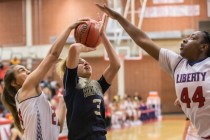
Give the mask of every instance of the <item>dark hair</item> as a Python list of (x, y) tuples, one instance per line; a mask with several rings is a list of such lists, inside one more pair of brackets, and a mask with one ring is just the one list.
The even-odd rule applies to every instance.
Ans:
[(10, 66), (6, 73), (4, 77), (4, 86), (5, 84), (4, 88), (3, 93), (1, 97), (2, 102), (5, 107), (10, 111), (14, 119), (14, 122), (17, 128), (22, 132), (23, 132), (23, 129), (21, 128), (20, 121), (19, 119), (17, 110), (15, 100), (15, 96), (17, 92), (17, 89), (14, 87), (13, 87), (11, 83), (14, 81), (15, 81), (15, 76), (14, 69), (15, 65), (11, 65), (13, 66)]
[(202, 43), (206, 43), (207, 44), (209, 49), (208, 48), (207, 56), (210, 57), (210, 33), (206, 31), (202, 31), (204, 34), (204, 38), (202, 42)]

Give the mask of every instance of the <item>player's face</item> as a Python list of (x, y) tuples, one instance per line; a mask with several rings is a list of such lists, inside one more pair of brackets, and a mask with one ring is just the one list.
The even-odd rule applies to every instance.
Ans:
[(17, 65), (14, 67), (15, 75), (15, 79), (16, 77), (15, 83), (16, 85), (21, 86), (22, 86), (22, 85), (27, 77), (30, 73), (30, 71), (23, 66), (19, 65)]
[(191, 61), (196, 61), (199, 57), (201, 53), (201, 50), (200, 49), (202, 44), (201, 42), (203, 41), (204, 35), (202, 32), (198, 31), (196, 32), (195, 32), (188, 37), (184, 39), (183, 40), (182, 44), (181, 42), (180, 55), (183, 57)]
[(78, 76), (81, 77), (86, 78), (90, 78), (90, 77), (92, 73), (92, 68), (88, 62), (83, 59), (81, 59), (79, 60), (78, 69)]

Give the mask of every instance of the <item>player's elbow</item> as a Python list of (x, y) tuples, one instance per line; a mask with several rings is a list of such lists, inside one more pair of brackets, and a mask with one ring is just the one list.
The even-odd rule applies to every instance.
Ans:
[(70, 54), (75, 54), (79, 52), (77, 51), (79, 51), (77, 46), (73, 44), (70, 46), (69, 53)]
[(54, 62), (58, 60), (59, 56), (59, 55), (51, 53), (47, 55), (48, 59), (50, 59), (50, 62), (54, 63)]
[(120, 62), (115, 65), (117, 66), (115, 66), (117, 71), (119, 71), (119, 70), (121, 66)]
[(121, 66), (120, 62), (116, 62), (115, 64), (111, 65), (112, 72), (113, 71), (117, 71), (115, 72), (119, 71), (119, 70)]

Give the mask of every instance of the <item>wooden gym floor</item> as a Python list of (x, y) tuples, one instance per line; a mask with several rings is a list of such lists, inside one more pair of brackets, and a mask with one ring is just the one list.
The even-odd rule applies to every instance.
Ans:
[(185, 116), (183, 115), (164, 115), (162, 121), (157, 121), (145, 123), (137, 126), (133, 126), (128, 128), (117, 129), (108, 131), (107, 138), (107, 140), (181, 140), (182, 138), (182, 134), (184, 129), (185, 123)]

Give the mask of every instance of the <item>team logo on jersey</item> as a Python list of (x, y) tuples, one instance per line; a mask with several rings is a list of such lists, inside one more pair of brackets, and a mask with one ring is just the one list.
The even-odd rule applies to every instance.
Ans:
[(78, 89), (83, 89), (84, 97), (86, 98), (90, 96), (97, 95), (101, 96), (102, 97), (103, 97), (102, 90), (100, 85), (97, 81), (93, 80), (91, 80), (83, 78), (79, 78), (79, 81), (76, 87)]
[(176, 79), (176, 83), (192, 82), (201, 81), (205, 81), (206, 73), (207, 72), (195, 72), (197, 73), (193, 73), (181, 74), (177, 74)]
[(86, 78), (82, 78), (80, 76), (77, 84), (76, 87), (78, 89), (82, 89), (89, 84), (91, 80), (90, 80)]

